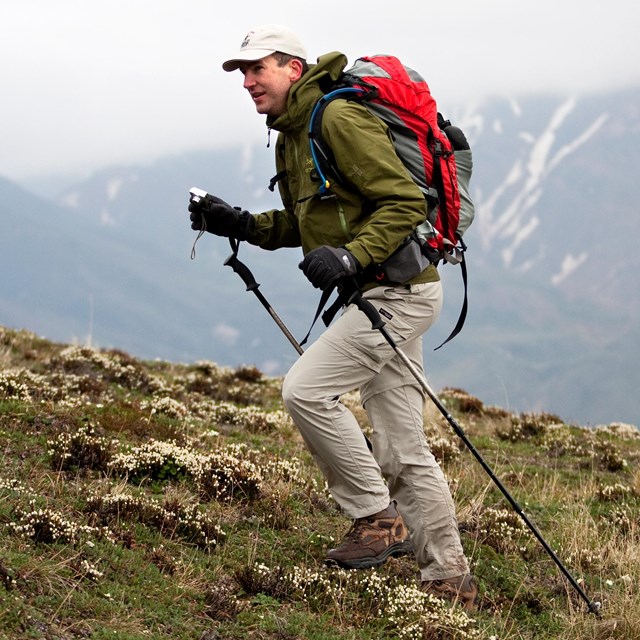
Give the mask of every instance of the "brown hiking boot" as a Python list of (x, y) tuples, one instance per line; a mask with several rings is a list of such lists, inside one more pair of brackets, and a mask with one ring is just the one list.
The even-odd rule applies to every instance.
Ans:
[(465, 610), (470, 612), (476, 610), (478, 591), (478, 587), (475, 580), (471, 574), (467, 574), (447, 579), (431, 581), (422, 581), (421, 588), (424, 592), (460, 605)]
[(354, 520), (352, 525), (341, 544), (336, 548), (330, 549), (325, 559), (325, 563), (329, 566), (338, 566), (351, 569), (361, 569), (382, 565), (389, 557), (403, 555), (413, 552), (407, 529), (393, 502), (386, 509), (367, 517)]

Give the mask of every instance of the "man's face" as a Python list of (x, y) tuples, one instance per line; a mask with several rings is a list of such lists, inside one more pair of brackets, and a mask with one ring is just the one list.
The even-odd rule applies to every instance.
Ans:
[(244, 76), (244, 88), (248, 90), (254, 102), (258, 113), (274, 117), (280, 116), (286, 110), (287, 98), (291, 85), (299, 79), (301, 74), (299, 61), (292, 60), (283, 66), (279, 67), (275, 57), (272, 55), (257, 61), (241, 64), (240, 69)]

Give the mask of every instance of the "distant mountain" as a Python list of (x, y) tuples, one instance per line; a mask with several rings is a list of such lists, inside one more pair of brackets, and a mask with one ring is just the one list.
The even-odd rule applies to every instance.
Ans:
[[(431, 351), (453, 328), (463, 296), (458, 270), (448, 266), (441, 268), (446, 288), (445, 310), (437, 325), (425, 339), (425, 363), (433, 387), (460, 386), (488, 402), (518, 410), (545, 410), (584, 424), (618, 421), (640, 422), (636, 367), (640, 353), (639, 259), (632, 245), (640, 232), (634, 188), (640, 163), (640, 89), (611, 94), (578, 98), (537, 97), (519, 101), (497, 99), (457, 117), (473, 144), (475, 165), (472, 187), (477, 209), (476, 220), (467, 234), (470, 310), (463, 334), (437, 352)], [(262, 146), (183, 154), (146, 165), (109, 167), (66, 190), (53, 202), (0, 179), (0, 264), (6, 276), (0, 284), (0, 324), (33, 330), (55, 340), (88, 342), (120, 348), (140, 357), (185, 361), (209, 359), (225, 365), (255, 364), (268, 373), (283, 373), (297, 355), (243, 282), (223, 262), (231, 251), (226, 241), (208, 234), (196, 244), (196, 260), (189, 260), (196, 234), (190, 230), (186, 210), (189, 188), (196, 185), (253, 211), (280, 206), (277, 197), (265, 188), (273, 172), (272, 150)], [(297, 337), (306, 334), (318, 297), (297, 269), (299, 250), (263, 251), (243, 245), (240, 256), (253, 271), (266, 298)]]

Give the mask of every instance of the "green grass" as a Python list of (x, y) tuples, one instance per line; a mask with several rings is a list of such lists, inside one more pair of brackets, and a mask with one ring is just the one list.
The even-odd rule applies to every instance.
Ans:
[[(282, 410), (278, 380), (267, 378), (254, 368), (225, 369), (206, 362), (189, 365), (139, 361), (117, 350), (103, 351), (52, 343), (26, 332), (0, 329), (0, 639), (42, 638), (48, 640), (87, 638), (218, 640), (380, 640), (494, 638), (499, 640), (640, 638), (640, 438), (637, 430), (615, 425), (595, 430), (565, 424), (551, 414), (511, 414), (456, 389), (443, 389), (440, 395), (471, 441), (590, 597), (603, 603), (602, 620), (587, 612), (584, 603), (486, 474), (430, 403), (425, 408), (425, 430), (449, 480), (457, 507), (463, 544), (481, 588), (480, 610), (470, 617), (416, 591), (417, 570), (412, 558), (394, 559), (375, 571), (349, 572), (323, 568), (323, 556), (350, 524), (337, 509), (299, 435)], [(353, 393), (343, 398), (368, 433), (366, 418)]]

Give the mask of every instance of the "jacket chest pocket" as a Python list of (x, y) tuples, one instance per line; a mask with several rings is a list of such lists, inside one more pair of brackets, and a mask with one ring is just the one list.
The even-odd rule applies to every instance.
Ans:
[(312, 248), (322, 245), (327, 245), (337, 247), (345, 244), (354, 238), (350, 228), (343, 204), (340, 199), (335, 196), (321, 198), (316, 189), (311, 198), (296, 203), (296, 214), (298, 218), (301, 234), (311, 244)]

